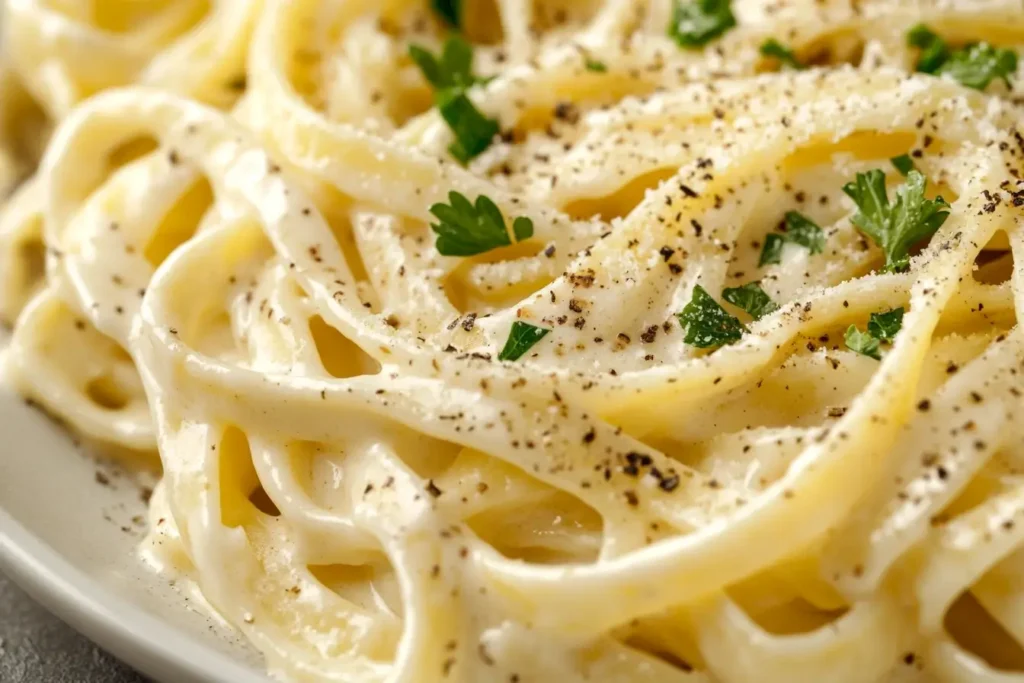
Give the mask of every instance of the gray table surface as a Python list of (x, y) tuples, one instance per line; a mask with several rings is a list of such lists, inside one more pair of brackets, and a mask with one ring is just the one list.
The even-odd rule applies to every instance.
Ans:
[(0, 574), (0, 683), (146, 683), (146, 679), (102, 650), (49, 613)]

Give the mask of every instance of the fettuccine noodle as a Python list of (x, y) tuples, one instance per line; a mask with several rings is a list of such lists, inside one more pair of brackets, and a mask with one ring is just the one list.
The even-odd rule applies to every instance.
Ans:
[[(1024, 338), (1016, 321), (1024, 311), (1024, 81), (1011, 72), (980, 88), (949, 72), (920, 73), (921, 50), (906, 35), (922, 23), (955, 50), (979, 41), (1016, 52), (1024, 42), (1024, 8), (1018, 0), (733, 0), (735, 22), (698, 46), (679, 44), (680, 12), (731, 4), (710, 0), (7, 0), (0, 72), (0, 182), (9, 194), (0, 222), (0, 317), (14, 326), (7, 367), (17, 389), (94, 442), (163, 462), (144, 554), (163, 570), (188, 576), (216, 611), (262, 652), (272, 675), (287, 681), (690, 683), (932, 681), (1024, 682)], [(913, 245), (908, 268), (891, 267), (844, 185), (881, 168), (894, 202), (922, 173), (928, 200), (949, 202), (947, 219)], [(438, 238), (435, 205), (453, 203), (450, 193), (492, 200), (516, 234), (482, 253), (452, 254)], [(704, 290), (714, 299), (754, 281), (776, 306), (755, 319), (730, 303), (722, 310), (741, 330), (731, 342), (694, 346), (684, 313)], [(458, 35), (472, 46), (474, 82), (441, 92), (410, 55), (410, 44), (436, 54)], [(438, 105), (452, 91), (501, 129), (462, 164), (452, 144), (462, 141)], [(904, 310), (900, 331), (863, 354), (849, 335), (898, 307)], [(778, 227), (794, 210), (820, 228), (821, 249)], [(541, 329), (517, 360), (505, 360), (510, 333)], [(792, 65), (759, 51), (768, 39), (792, 49)], [(903, 177), (889, 161), (904, 154), (916, 169)]]

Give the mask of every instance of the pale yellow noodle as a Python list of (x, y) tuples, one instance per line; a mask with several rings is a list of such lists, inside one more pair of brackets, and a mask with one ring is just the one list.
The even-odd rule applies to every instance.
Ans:
[[(97, 443), (141, 453), (158, 450), (163, 466), (143, 555), (158, 569), (195, 582), (211, 606), (262, 652), (273, 676), (290, 681), (722, 682), (1018, 681), (1024, 679), (1024, 413), (1024, 340), (1016, 322), (1024, 310), (1024, 141), (1021, 78), (973, 91), (951, 79), (918, 73), (905, 33), (921, 21), (955, 45), (981, 40), (1016, 50), (1024, 43), (1024, 7), (1012, 0), (734, 0), (738, 25), (703, 49), (684, 50), (666, 34), (675, 3), (665, 0), (466, 0), (464, 35), (475, 44), (475, 71), (492, 79), (469, 89), (470, 99), (508, 133), (463, 167), (446, 151), (453, 138), (407, 48), (413, 43), (437, 51), (451, 32), (425, 0), (89, 0), (7, 0), (0, 88), (0, 184), (12, 191), (0, 216), (0, 318), (15, 326), (7, 363), (15, 387)], [(930, 188), (950, 199), (950, 216), (903, 273), (882, 273), (883, 254), (851, 221), (857, 209), (841, 189), (861, 171), (885, 169), (891, 198), (901, 180), (888, 159), (911, 151)], [(508, 218), (529, 217), (535, 233), (522, 244), (478, 257), (443, 256), (435, 248), (430, 207), (452, 192), (490, 197)], [(699, 284), (714, 295), (754, 280), (780, 305), (735, 343), (710, 352), (687, 345), (677, 317)], [(761, 244), (791, 209), (821, 224), (827, 243), (821, 255), (787, 243), (778, 264), (758, 265)], [(846, 328), (899, 305), (907, 309), (900, 333), (878, 362), (843, 344)], [(517, 320), (552, 330), (517, 362), (496, 359)], [(780, 39), (813, 68), (788, 70), (757, 52), (766, 38)]]

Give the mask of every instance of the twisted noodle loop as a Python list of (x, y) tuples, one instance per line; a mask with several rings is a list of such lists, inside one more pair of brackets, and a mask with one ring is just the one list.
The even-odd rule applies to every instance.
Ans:
[[(93, 439), (139, 451), (160, 449), (164, 480), (153, 501), (149, 559), (193, 578), (213, 607), (263, 651), (272, 673), (294, 680), (385, 681), (743, 681), (1016, 680), (1021, 662), (1022, 437), (1019, 428), (1024, 341), (1015, 322), (1024, 305), (1020, 111), (1001, 82), (980, 94), (947, 79), (917, 74), (903, 35), (922, 18), (953, 41), (980, 37), (1011, 46), (1024, 27), (1024, 11), (1015, 2), (735, 2), (739, 26), (703, 53), (682, 51), (664, 35), (669, 2), (472, 3), (464, 29), (477, 46), (476, 71), (496, 77), (469, 90), (471, 99), (508, 132), (464, 168), (448, 158), (451, 135), (406, 53), (409, 42), (438, 46), (445, 29), (423, 2), (156, 3), (118, 31), (95, 15), (55, 2), (10, 1), (9, 10), (26, 28), (11, 65), (20, 85), (58, 125), (35, 175), (10, 199), (0, 225), (4, 280), (1, 314), (18, 319), (7, 363), (19, 389)], [(951, 213), (904, 273), (882, 273), (883, 254), (855, 225), (843, 184), (907, 152)], [(534, 234), (516, 244), (468, 259), (438, 253), (428, 210), (452, 191), (491, 198), (507, 218), (531, 218)], [(711, 352), (686, 344), (676, 317), (700, 286), (714, 295), (756, 279), (779, 308), (746, 326), (742, 340)], [(894, 307), (906, 308), (901, 330), (879, 361), (845, 348), (842, 331)], [(793, 209), (823, 225), (823, 253), (787, 243), (776, 263), (762, 263), (760, 246)], [(756, 47), (773, 35), (826, 65), (803, 72), (773, 72)], [(517, 320), (552, 330), (515, 363), (496, 359)], [(77, 54), (96, 43), (95, 63), (77, 63)], [(47, 20), (60, 27), (55, 40), (42, 40)], [(890, 192), (903, 181), (889, 169)]]

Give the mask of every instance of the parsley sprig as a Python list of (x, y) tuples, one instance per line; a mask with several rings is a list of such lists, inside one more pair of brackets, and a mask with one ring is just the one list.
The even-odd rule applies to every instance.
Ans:
[(869, 333), (863, 332), (855, 325), (850, 325), (845, 334), (845, 342), (848, 348), (857, 353), (873, 358), (877, 360), (881, 360), (880, 346), (880, 340)]
[(1017, 71), (1018, 55), (1010, 49), (995, 48), (987, 43), (981, 42), (966, 47), (953, 53), (949, 61), (940, 69), (941, 73), (948, 74), (964, 85), (982, 91), (996, 78), (1001, 79), (1007, 87), (1011, 87), (1009, 76)]
[(467, 88), (486, 79), (475, 77), (472, 71), (473, 46), (462, 37), (456, 35), (448, 38), (442, 48), (441, 54), (437, 56), (421, 46), (413, 44), (409, 48), (409, 54), (430, 84), (437, 90), (449, 88)]
[(948, 74), (963, 85), (983, 91), (996, 77), (1002, 80), (1010, 88), (1009, 76), (1017, 71), (1018, 56), (1013, 50), (995, 47), (985, 42), (980, 42), (969, 44), (959, 49), (954, 50), (939, 36), (922, 24), (918, 24), (907, 33), (907, 41), (910, 46), (921, 48), (916, 65), (916, 71), (938, 75)]
[[(430, 227), (437, 234), (436, 247), (439, 253), (446, 256), (471, 256), (512, 244), (502, 213), (490, 198), (480, 194), (474, 205), (462, 194), (451, 190), (449, 194), (449, 204), (438, 203), (431, 206), (430, 211), (439, 221)], [(518, 217), (513, 222), (512, 231), (518, 243), (533, 236), (533, 222), (527, 217)]]
[(885, 257), (884, 272), (899, 272), (909, 268), (909, 250), (917, 243), (932, 236), (945, 221), (949, 214), (949, 204), (939, 195), (933, 201), (925, 198), (926, 179), (921, 173), (913, 169), (908, 172), (905, 183), (896, 189), (896, 201), (890, 204), (886, 189), (885, 173), (877, 168), (864, 173), (857, 173), (855, 181), (844, 186), (843, 191), (852, 198), (858, 209), (851, 222), (862, 232), (868, 236), (883, 250)]
[(409, 55), (435, 90), (435, 102), (441, 115), (455, 136), (455, 140), (449, 147), (450, 153), (463, 164), (476, 157), (489, 147), (500, 128), (497, 120), (487, 117), (479, 111), (467, 95), (467, 90), (475, 84), (487, 81), (472, 74), (473, 47), (460, 36), (451, 36), (447, 40), (439, 57), (419, 45), (409, 46)]
[(823, 229), (805, 215), (795, 211), (790, 211), (785, 214), (784, 219), (785, 233), (771, 233), (766, 235), (759, 260), (759, 267), (769, 264), (776, 264), (781, 263), (781, 256), (784, 244), (789, 242), (801, 245), (808, 249), (812, 255), (823, 252), (825, 244), (825, 237)]
[(502, 361), (516, 361), (548, 334), (551, 330), (520, 321), (514, 321), (510, 333), (505, 345), (497, 358)]
[(899, 156), (891, 158), (890, 161), (897, 171), (906, 177), (912, 170), (916, 170), (916, 167), (911, 157), (907, 153)]
[(868, 332), (882, 341), (888, 342), (892, 342), (902, 327), (902, 322), (905, 312), (904, 308), (900, 307), (883, 313), (872, 313), (869, 318), (868, 327)]
[(845, 343), (850, 350), (880, 361), (881, 357), (880, 347), (882, 342), (892, 343), (901, 328), (905, 310), (901, 307), (883, 313), (871, 313), (867, 327), (867, 332), (863, 332), (855, 325), (850, 325), (845, 334)]
[(738, 287), (723, 289), (722, 296), (725, 301), (736, 306), (751, 315), (753, 319), (756, 320), (780, 308), (761, 287), (759, 281), (754, 281)]
[(763, 42), (759, 48), (759, 52), (762, 56), (776, 59), (781, 64), (792, 68), (796, 70), (801, 70), (807, 67), (797, 59), (792, 49), (788, 48), (775, 38), (769, 38)]
[(825, 238), (824, 233), (820, 226), (804, 215), (795, 211), (788, 211), (784, 218), (786, 228), (785, 237), (788, 241), (798, 244), (807, 248), (812, 255), (822, 253), (825, 245)]
[(762, 267), (770, 264), (777, 264), (781, 263), (781, 257), (785, 241), (783, 234), (773, 233), (768, 233), (765, 238), (759, 260), (758, 267)]
[(681, 47), (688, 48), (700, 47), (717, 38), (736, 25), (736, 20), (731, 10), (731, 0), (691, 0), (687, 2), (675, 0), (672, 17), (667, 32)]
[(909, 30), (907, 34), (907, 42), (910, 46), (920, 48), (920, 53), (915, 68), (919, 72), (935, 74), (950, 57), (950, 51), (948, 46), (942, 39), (923, 24), (918, 24)]
[(731, 315), (701, 286), (694, 287), (692, 299), (677, 316), (681, 325), (685, 330), (684, 342), (698, 348), (715, 348), (739, 341), (747, 329), (736, 317)]
[(449, 89), (437, 93), (437, 105), (442, 116), (457, 139), (449, 147), (449, 152), (464, 165), (478, 156), (489, 147), (494, 137), (501, 130), (497, 120), (484, 116), (461, 89)]

